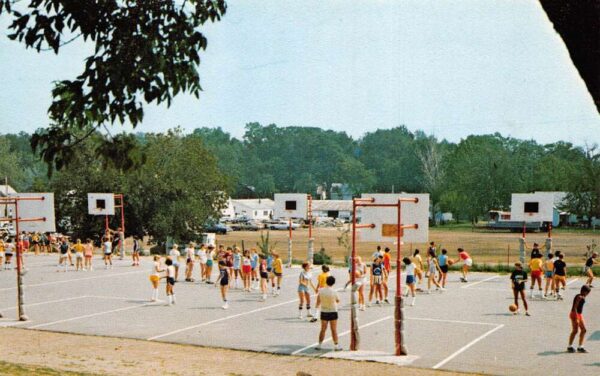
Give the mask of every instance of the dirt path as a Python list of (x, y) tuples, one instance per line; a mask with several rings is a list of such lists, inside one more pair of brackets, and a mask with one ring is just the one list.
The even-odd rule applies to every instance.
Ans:
[[(85, 373), (119, 375), (272, 375), (280, 376), (289, 375), (340, 375), (344, 376), (366, 374), (384, 375), (399, 374), (399, 367), (369, 362), (357, 362), (306, 357), (283, 356), (268, 354), (141, 341), (137, 340), (67, 334), (11, 328), (1, 328), (0, 333), (0, 361), (21, 364), (26, 367), (39, 366), (47, 367), (51, 369)], [(403, 376), (453, 375), (457, 373), (411, 368), (401, 368)]]

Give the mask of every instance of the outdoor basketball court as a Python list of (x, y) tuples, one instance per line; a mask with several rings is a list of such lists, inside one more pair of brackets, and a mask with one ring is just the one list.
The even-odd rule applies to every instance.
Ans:
[[(309, 356), (354, 356), (348, 352), (333, 353), (331, 340), (327, 342), (324, 350), (315, 350), (319, 324), (298, 320), (296, 289), (299, 268), (285, 269), (284, 287), (280, 296), (268, 298), (267, 302), (259, 302), (260, 294), (231, 290), (229, 310), (222, 310), (218, 289), (211, 285), (181, 282), (176, 285), (177, 304), (171, 307), (149, 302), (150, 286), (148, 279), (151, 263), (149, 259), (142, 260), (142, 267), (132, 268), (128, 260), (116, 262), (113, 270), (105, 270), (98, 257), (94, 260), (95, 270), (91, 272), (56, 272), (57, 255), (39, 256), (26, 255), (25, 259), (29, 272), (24, 276), (25, 292), (25, 311), (31, 321), (24, 323), (16, 322), (16, 279), (14, 271), (0, 271), (0, 310), (6, 318), (0, 320), (0, 326), (14, 326), (32, 329), (130, 338)], [(468, 284), (458, 282), (458, 274), (451, 273), (446, 293), (419, 294), (415, 307), (405, 307), (405, 340), (410, 356), (403, 358), (403, 363), (418, 367), (503, 374), (525, 374), (532, 375), (561, 374), (596, 375), (600, 370), (600, 319), (600, 297), (592, 293), (585, 308), (588, 328), (587, 347), (589, 354), (568, 354), (564, 352), (570, 324), (567, 317), (572, 298), (583, 283), (583, 279), (570, 279), (564, 302), (546, 301), (532, 301), (530, 309), (532, 317), (509, 315), (507, 308), (511, 301), (507, 275), (473, 274)], [(360, 351), (355, 357), (390, 354), (394, 352), (393, 304), (380, 307), (374, 306), (359, 314), (360, 336)], [(342, 300), (339, 325), (340, 342), (346, 350), (349, 346), (349, 291), (340, 292)], [(346, 269), (333, 269), (338, 289), (347, 281)]]

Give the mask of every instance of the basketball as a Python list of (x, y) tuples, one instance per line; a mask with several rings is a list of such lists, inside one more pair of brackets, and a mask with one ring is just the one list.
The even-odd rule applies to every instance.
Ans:
[(455, 263), (454, 262), (453, 260), (448, 260), (448, 265), (451, 266)]
[(158, 282), (160, 280), (159, 276), (155, 275), (150, 275), (149, 278), (151, 282)]
[(518, 308), (517, 307), (515, 304), (511, 304), (510, 306), (509, 304), (509, 311), (514, 313), (515, 312), (516, 312)]

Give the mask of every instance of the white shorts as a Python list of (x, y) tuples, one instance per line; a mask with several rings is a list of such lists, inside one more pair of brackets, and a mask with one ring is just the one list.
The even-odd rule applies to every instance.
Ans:
[(208, 259), (202, 259), (202, 257), (199, 261), (200, 264), (206, 264), (207, 260)]
[(473, 260), (470, 258), (468, 258), (464, 260), (464, 264), (469, 267), (471, 267), (473, 263)]
[(76, 254), (76, 258), (79, 259), (83, 259), (83, 253), (81, 252), (77, 252)]

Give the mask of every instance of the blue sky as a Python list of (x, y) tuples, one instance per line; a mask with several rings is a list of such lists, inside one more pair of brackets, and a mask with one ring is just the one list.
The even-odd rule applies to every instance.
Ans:
[[(201, 83), (204, 89), (199, 101), (191, 96), (178, 96), (171, 108), (147, 106), (145, 120), (137, 129), (141, 131), (162, 131), (179, 125), (188, 131), (201, 126), (220, 127), (241, 138), (246, 123), (256, 121), (266, 124), (313, 126), (342, 131), (358, 137), (369, 131), (405, 124), (411, 130), (420, 129), (451, 141), (458, 141), (470, 134), (499, 133), (545, 143), (563, 140), (577, 144), (600, 143), (600, 118), (582, 80), (571, 62), (566, 48), (537, 1), (480, 1), (476, 0), (444, 1), (271, 1), (230, 0), (226, 15), (221, 22), (204, 28), (209, 42), (200, 67)], [(58, 57), (51, 52), (37, 53), (5, 38), (7, 19), (0, 19), (0, 121), (0, 132), (32, 131), (48, 123), (46, 112), (51, 100), (52, 80), (73, 78), (82, 71), (83, 60), (92, 48), (79, 41), (64, 47)]]

